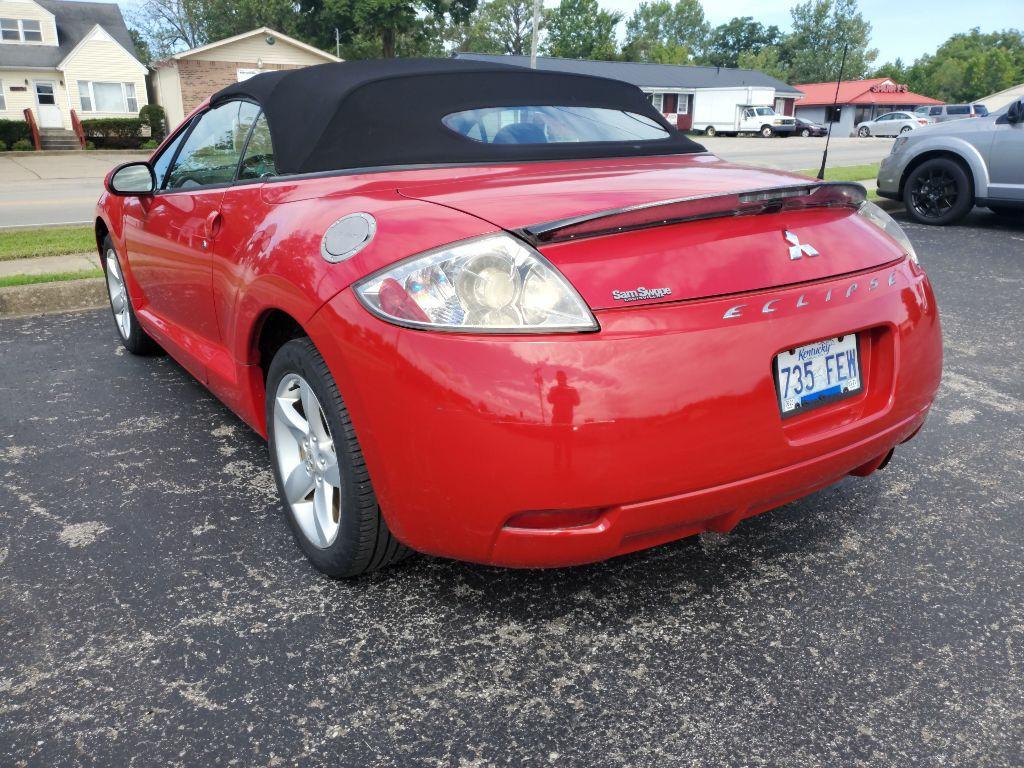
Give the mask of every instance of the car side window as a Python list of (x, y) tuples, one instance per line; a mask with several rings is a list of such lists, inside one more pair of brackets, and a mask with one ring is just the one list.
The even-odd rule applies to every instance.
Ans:
[(966, 115), (970, 114), (970, 107), (965, 105), (956, 105), (952, 106), (947, 106), (947, 115)]
[(187, 125), (166, 147), (153, 163), (154, 174), (156, 181), (157, 188), (162, 189), (169, 166), (174, 158), (178, 148), (188, 133)]
[(929, 116), (940, 116), (942, 113), (942, 106), (936, 107), (931, 107), (929, 111)]
[(242, 101), (233, 101), (208, 111), (202, 115), (185, 140), (177, 157), (167, 176), (164, 187), (169, 190), (190, 188), (229, 183), (233, 181), (245, 141), (260, 109), (253, 103)]
[(265, 114), (261, 112), (254, 125), (239, 168), (238, 179), (257, 179), (270, 175), (276, 175), (274, 156), (269, 127)]

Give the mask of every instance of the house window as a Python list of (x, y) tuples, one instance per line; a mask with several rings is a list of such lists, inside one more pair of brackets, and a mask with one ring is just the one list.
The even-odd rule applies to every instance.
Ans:
[(663, 111), (664, 93), (653, 93), (652, 96), (652, 103), (654, 107), (657, 111), (661, 112)]
[(683, 115), (688, 114), (689, 106), (689, 96), (685, 94), (679, 94), (678, 99), (677, 114)]
[(840, 122), (841, 113), (842, 107), (838, 106), (830, 106), (825, 108), (825, 123), (834, 122)]
[(6, 107), (3, 84), (3, 80), (0, 80), (0, 111), (5, 111)]
[(39, 20), (4, 18), (0, 18), (0, 40), (7, 42), (42, 42), (41, 28)]
[(129, 113), (133, 114), (138, 112), (138, 102), (134, 83), (100, 82), (93, 81), (78, 81), (80, 106), (83, 112), (114, 113)]

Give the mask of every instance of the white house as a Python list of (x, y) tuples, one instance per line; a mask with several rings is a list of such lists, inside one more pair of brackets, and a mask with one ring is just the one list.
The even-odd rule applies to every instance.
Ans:
[(218, 90), (264, 71), (287, 69), (340, 61), (337, 57), (267, 27), (263, 27), (179, 53), (153, 64), (154, 100), (164, 108), (170, 129), (177, 126), (188, 114)]
[(146, 81), (147, 68), (135, 57), (133, 43), (118, 6), (114, 3), (72, 2), (68, 0), (0, 0), (0, 119), (23, 120), (25, 108), (31, 109), (37, 124), (60, 146), (71, 138), (59, 134), (72, 128), (71, 111), (75, 111), (80, 119), (103, 117), (135, 117), (147, 100)]

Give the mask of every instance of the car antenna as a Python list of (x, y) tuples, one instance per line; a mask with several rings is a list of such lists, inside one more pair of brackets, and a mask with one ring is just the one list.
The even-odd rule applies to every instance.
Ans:
[[(839, 72), (833, 106), (833, 116), (835, 115), (835, 111), (838, 101), (839, 92), (848, 51), (849, 45), (844, 46)], [(829, 121), (826, 142), (820, 168), (817, 177), (818, 180), (824, 180), (825, 169), (827, 160), (827, 156), (833, 121)]]

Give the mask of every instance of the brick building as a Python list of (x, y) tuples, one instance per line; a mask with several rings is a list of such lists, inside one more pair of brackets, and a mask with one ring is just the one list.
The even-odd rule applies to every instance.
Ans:
[(155, 99), (166, 111), (169, 127), (173, 129), (196, 107), (221, 88), (264, 71), (294, 68), (339, 61), (335, 56), (268, 28), (261, 28), (183, 52), (161, 61), (154, 63), (152, 81)]

